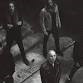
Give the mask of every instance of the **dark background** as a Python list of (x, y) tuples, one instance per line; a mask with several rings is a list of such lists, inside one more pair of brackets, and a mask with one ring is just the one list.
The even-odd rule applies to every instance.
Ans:
[[(62, 24), (62, 28), (63, 32), (68, 34), (69, 35), (70, 35), (74, 38), (82, 41), (83, 40), (82, 36), (83, 38), (83, 33), (82, 35), (83, 31), (83, 1), (81, 0), (56, 0), (56, 1), (59, 6), (60, 15)], [(20, 14), (22, 14), (23, 18), (27, 20), (28, 23), (32, 25), (32, 29), (37, 32), (41, 31), (40, 25), (39, 22), (39, 15), (41, 8), (45, 7), (44, 6), (45, 1), (46, 2), (45, 0), (14, 0), (16, 1), (16, 5)], [(0, 22), (2, 22), (4, 18), (4, 17), (6, 14), (8, 6), (9, 0), (0, 0)]]

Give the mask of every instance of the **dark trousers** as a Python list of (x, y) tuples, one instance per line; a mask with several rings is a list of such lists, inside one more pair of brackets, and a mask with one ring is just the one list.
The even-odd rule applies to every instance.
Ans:
[[(5, 72), (3, 68), (2, 73), (0, 70), (0, 83), (4, 83), (2, 82), (9, 83), (14, 83), (13, 74), (15, 71), (15, 67), (13, 67), (9, 69), (5, 69)], [(7, 70), (9, 71), (6, 71)]]
[(12, 76), (13, 75), (6, 77), (0, 77), (0, 83), (4, 83), (2, 82), (9, 83), (14, 83), (14, 80)]
[(74, 64), (69, 76), (71, 80), (73, 76), (76, 71), (80, 68), (80, 63), (78, 67), (77, 64), (78, 62), (79, 64), (79, 43), (76, 41), (75, 40), (73, 51), (73, 56)]
[(22, 41), (21, 31), (14, 31), (10, 30), (12, 31), (7, 32), (6, 40), (7, 42), (7, 46), (9, 50), (10, 50), (10, 49), (12, 45), (13, 41), (17, 41), (16, 42), (18, 45), (21, 52), (22, 59), (23, 57), (24, 59), (25, 55), (24, 49)]
[(46, 31), (48, 32), (48, 35), (46, 35), (44, 34), (43, 49), (43, 54), (46, 58), (47, 54), (47, 42), (49, 38), (50, 34), (52, 34), (54, 38), (56, 50), (56, 53), (61, 54), (59, 43), (59, 40), (58, 31), (54, 32), (56, 31), (54, 30), (50, 31)]

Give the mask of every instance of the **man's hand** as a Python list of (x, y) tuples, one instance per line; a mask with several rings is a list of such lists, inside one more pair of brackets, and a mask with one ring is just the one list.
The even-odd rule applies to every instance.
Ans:
[(59, 18), (59, 28), (61, 28), (61, 23)]
[(43, 31), (45, 35), (48, 35), (48, 31), (47, 33), (45, 26), (43, 30)]
[(19, 26), (23, 25), (22, 24), (22, 21), (18, 21), (17, 24)]
[(75, 66), (80, 67), (80, 64), (78, 63), (75, 64), (77, 65)]
[(7, 25), (9, 28), (10, 29), (14, 26), (11, 24), (7, 24)]
[(47, 31), (44, 31), (44, 34), (47, 35), (48, 35)]
[(4, 26), (0, 25), (0, 29), (4, 28), (2, 27)]

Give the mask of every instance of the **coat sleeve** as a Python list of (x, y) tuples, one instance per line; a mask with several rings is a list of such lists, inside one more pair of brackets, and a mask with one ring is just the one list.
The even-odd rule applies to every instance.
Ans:
[(45, 71), (43, 67), (41, 67), (40, 70), (40, 74), (42, 83), (46, 83), (45, 77), (46, 79), (45, 75)]
[(46, 32), (46, 28), (44, 23), (44, 19), (45, 9), (43, 8), (40, 13), (40, 24), (43, 32)]
[(60, 20), (58, 7), (56, 4), (55, 8), (56, 18), (56, 26), (60, 28), (61, 28), (61, 21)]

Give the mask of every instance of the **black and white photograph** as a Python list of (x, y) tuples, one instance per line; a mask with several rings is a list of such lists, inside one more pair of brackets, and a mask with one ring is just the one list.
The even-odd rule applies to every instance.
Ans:
[(83, 1), (81, 0), (0, 0), (0, 83), (83, 83), (83, 34)]

